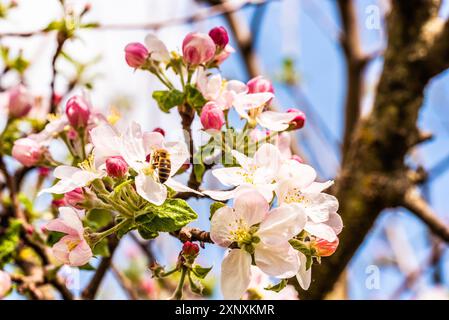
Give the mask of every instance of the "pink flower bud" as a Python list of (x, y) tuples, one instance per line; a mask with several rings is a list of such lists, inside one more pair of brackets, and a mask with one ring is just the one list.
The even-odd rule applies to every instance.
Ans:
[(125, 176), (128, 170), (128, 166), (123, 157), (119, 156), (115, 156), (108, 158), (106, 161), (106, 170), (108, 175), (115, 178), (121, 178)]
[(216, 27), (212, 29), (209, 31), (209, 35), (217, 46), (217, 47), (222, 48), (223, 48), (227, 45), (229, 41), (229, 37), (227, 32), (225, 28), (221, 26), (220, 27)]
[(197, 65), (205, 63), (210, 61), (214, 57), (216, 49), (214, 42), (209, 35), (201, 33), (196, 32), (192, 32), (187, 35), (184, 40), (182, 45), (183, 57), (186, 63), (193, 65)]
[(336, 250), (339, 244), (339, 240), (338, 237), (335, 241), (331, 242), (320, 238), (315, 241), (314, 247), (316, 251), (318, 256), (322, 256), (324, 257), (331, 256)]
[(230, 54), (235, 52), (235, 49), (231, 46), (228, 43), (222, 51), (215, 55), (214, 62), (214, 64), (218, 66), (230, 56)]
[(248, 87), (248, 92), (251, 93), (260, 93), (267, 92), (274, 93), (274, 90), (271, 81), (268, 80), (261, 76), (257, 76), (248, 81), (247, 85)]
[(54, 93), (52, 99), (52, 103), (55, 105), (59, 105), (61, 102), (63, 97), (59, 94), (58, 93)]
[(165, 137), (165, 132), (162, 128), (158, 127), (154, 129), (153, 128), (153, 132), (157, 132), (161, 134)]
[(33, 98), (28, 92), (26, 88), (22, 85), (18, 85), (8, 90), (8, 100), (9, 98), (8, 105), (9, 115), (14, 118), (20, 118), (26, 116), (30, 111), (33, 105)]
[(69, 192), (64, 195), (64, 199), (67, 204), (73, 207), (78, 209), (82, 209), (82, 204), (85, 202), (86, 198), (84, 192), (82, 188), (77, 188)]
[(25, 166), (32, 166), (36, 164), (42, 160), (44, 149), (38, 142), (33, 139), (29, 138), (22, 138), (15, 141), (12, 151), (12, 156), (22, 164)]
[(301, 129), (304, 125), (306, 120), (306, 115), (301, 111), (297, 109), (292, 108), (287, 110), (288, 113), (295, 113), (296, 115), (296, 117), (292, 120), (290, 124), (291, 126), (291, 130)]
[(35, 230), (33, 226), (31, 225), (26, 225), (25, 227), (25, 231), (28, 235), (32, 235), (33, 234)]
[(225, 119), (223, 111), (215, 102), (210, 101), (203, 106), (201, 113), (200, 119), (204, 129), (206, 130), (211, 129), (217, 130), (221, 130), (221, 128), (225, 122)]
[(142, 67), (145, 63), (149, 55), (148, 49), (142, 44), (140, 43), (129, 43), (125, 48), (125, 59), (128, 65), (133, 68), (138, 68)]
[(10, 278), (9, 274), (4, 271), (0, 270), (0, 299), (1, 299), (6, 296), (6, 294), (10, 291), (12, 284), (11, 278)]
[(304, 163), (304, 161), (300, 156), (296, 155), (292, 155), (291, 158), (291, 160), (294, 160), (300, 163)]
[(182, 254), (187, 257), (194, 257), (198, 256), (199, 252), (199, 246), (196, 244), (189, 241), (186, 241), (183, 245), (182, 250)]
[(38, 169), (38, 173), (40, 177), (44, 177), (44, 178), (48, 176), (51, 170), (49, 169), (51, 168), (45, 167), (39, 167)]
[(73, 96), (67, 101), (66, 108), (66, 113), (69, 122), (72, 127), (76, 129), (83, 128), (87, 126), (89, 120), (90, 114), (90, 107), (88, 103), (80, 96)]
[(60, 198), (62, 199), (53, 199), (51, 203), (52, 206), (56, 208), (62, 207), (63, 206), (67, 206), (67, 204), (64, 198)]

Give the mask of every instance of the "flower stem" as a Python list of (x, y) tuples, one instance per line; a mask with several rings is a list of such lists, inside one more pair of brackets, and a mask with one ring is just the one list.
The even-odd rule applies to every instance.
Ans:
[(173, 300), (181, 300), (183, 295), (183, 289), (186, 275), (187, 269), (186, 267), (182, 266), (181, 269), (181, 276), (177, 287), (173, 295), (170, 299)]

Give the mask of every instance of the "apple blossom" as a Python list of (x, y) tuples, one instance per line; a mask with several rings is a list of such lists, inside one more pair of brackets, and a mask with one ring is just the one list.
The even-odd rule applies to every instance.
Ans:
[(225, 48), (229, 41), (229, 37), (227, 32), (225, 28), (221, 26), (219, 27), (215, 27), (209, 31), (209, 35), (217, 46), (217, 47), (221, 48)]
[(0, 299), (4, 298), (8, 293), (11, 289), (12, 285), (12, 282), (10, 277), (8, 273), (4, 271), (0, 270)]
[(123, 178), (126, 174), (128, 171), (128, 166), (123, 157), (119, 156), (112, 156), (114, 157), (109, 157), (106, 161), (106, 171), (109, 176), (116, 178)]
[(289, 204), (283, 205), (269, 211), (269, 205), (267, 201), (261, 194), (254, 190), (246, 190), (239, 193), (234, 200), (234, 208), (225, 206), (217, 210), (211, 218), (211, 239), (217, 244), (224, 247), (228, 247), (235, 242), (238, 248), (231, 249), (222, 262), (222, 268), (221, 283), (224, 299), (237, 299), (241, 297), (248, 287), (250, 282), (252, 255), (253, 253), (255, 263), (263, 272), (271, 276), (282, 278), (293, 277), (299, 270), (299, 258), (296, 251), (291, 246), (288, 241), (302, 230), (307, 219), (305, 214), (297, 204)]
[(274, 96), (272, 93), (262, 93), (248, 94), (248, 88), (243, 82), (235, 80), (226, 81), (222, 79), (220, 74), (213, 75), (208, 77), (206, 73), (200, 70), (197, 77), (197, 86), (200, 91), (207, 100), (216, 102), (224, 111), (234, 106), (238, 110), (243, 110), (261, 107)]
[(182, 46), (183, 58), (185, 62), (191, 65), (197, 65), (209, 62), (213, 58), (215, 54), (215, 44), (209, 35), (197, 32), (191, 32), (184, 38)]
[(267, 201), (271, 201), (273, 197), (273, 192), (276, 186), (275, 181), (281, 166), (281, 155), (279, 151), (274, 145), (266, 143), (261, 146), (255, 153), (252, 159), (237, 151), (233, 150), (232, 154), (241, 167), (227, 167), (215, 169), (211, 172), (222, 184), (237, 187), (229, 191), (219, 191), (211, 190), (203, 191), (203, 193), (217, 200), (226, 200), (234, 197), (236, 193), (243, 189), (255, 189), (263, 195)]
[(33, 106), (34, 101), (32, 96), (29, 94), (28, 90), (21, 84), (16, 86), (9, 89), (7, 93), (9, 98), (8, 105), (9, 115), (14, 118), (20, 118), (25, 116), (29, 113)]
[(46, 230), (60, 232), (65, 234), (52, 248), (53, 254), (57, 260), (64, 264), (72, 266), (81, 266), (88, 263), (93, 254), (91, 249), (84, 237), (84, 229), (78, 213), (73, 208), (67, 207), (59, 207), (60, 217), (51, 221), (45, 226)]
[(12, 156), (22, 164), (29, 167), (35, 165), (44, 159), (43, 158), (45, 152), (45, 148), (37, 141), (31, 137), (22, 138), (15, 141), (12, 150)]
[(337, 212), (338, 210), (338, 201), (334, 196), (321, 192), (333, 184), (332, 180), (323, 183), (315, 182), (316, 174), (315, 170), (311, 167), (293, 160), (287, 160), (281, 167), (278, 178), (280, 177), (276, 190), (277, 197), (280, 204), (287, 203), (297, 203), (301, 206), (308, 216), (308, 220), (304, 229), (312, 235), (326, 240), (332, 242), (336, 240), (338, 234), (342, 229), (342, 222), (340, 217)]
[(66, 108), (66, 112), (67, 118), (71, 126), (76, 129), (88, 127), (87, 126), (89, 119), (91, 113), (89, 104), (83, 97), (79, 96), (73, 96), (67, 101)]
[[(178, 182), (171, 178), (186, 161), (189, 157), (189, 153), (185, 142), (166, 142), (163, 136), (157, 132), (142, 132), (141, 127), (134, 121), (126, 131), (121, 140), (120, 154), (131, 168), (133, 168), (138, 174), (135, 178), (136, 191), (144, 199), (156, 205), (162, 205), (167, 197), (167, 186), (178, 192), (189, 192), (200, 193)], [(164, 149), (170, 154), (171, 168), (168, 180), (160, 184), (158, 178), (154, 169), (148, 161), (158, 149)]]
[(129, 43), (125, 48), (125, 59), (128, 65), (133, 68), (138, 68), (142, 67), (145, 63), (149, 55), (149, 53), (147, 49), (143, 44), (134, 42), (135, 43)]
[(211, 101), (203, 106), (201, 113), (200, 119), (204, 129), (207, 130), (211, 129), (216, 130), (220, 130), (225, 123), (225, 117), (222, 109), (215, 102)]

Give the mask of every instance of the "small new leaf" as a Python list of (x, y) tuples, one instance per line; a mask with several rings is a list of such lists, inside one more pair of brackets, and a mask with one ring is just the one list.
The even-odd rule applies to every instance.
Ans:
[(169, 113), (170, 109), (179, 105), (183, 103), (184, 99), (184, 93), (178, 90), (174, 89), (169, 91), (168, 90), (160, 91), (154, 91), (152, 95), (153, 99), (155, 99), (160, 109), (164, 112)]
[(210, 205), (210, 216), (209, 220), (212, 219), (213, 216), (217, 210), (227, 205), (223, 204), (225, 203), (219, 202), (215, 202)]
[(192, 271), (195, 275), (197, 277), (201, 279), (204, 279), (210, 271), (211, 271), (212, 267), (206, 268), (196, 264), (196, 265), (193, 266)]
[(286, 279), (282, 279), (278, 284), (274, 285), (268, 285), (270, 286), (263, 288), (266, 290), (274, 291), (275, 292), (279, 292), (285, 288), (288, 283), (288, 280)]
[(199, 113), (200, 113), (201, 109), (205, 104), (207, 101), (203, 96), (201, 92), (197, 89), (191, 85), (186, 85), (185, 88), (186, 100), (188, 104), (192, 107)]

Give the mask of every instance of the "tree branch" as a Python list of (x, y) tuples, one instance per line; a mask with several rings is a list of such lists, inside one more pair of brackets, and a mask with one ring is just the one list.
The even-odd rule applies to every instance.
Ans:
[(449, 242), (449, 227), (434, 213), (432, 209), (426, 201), (421, 197), (416, 189), (409, 189), (404, 196), (404, 201), (403, 206), (424, 222), (429, 228), (432, 232), (446, 242)]
[(119, 241), (116, 236), (111, 236), (108, 243), (109, 247), (110, 257), (103, 257), (95, 273), (87, 286), (83, 291), (81, 295), (83, 299), (88, 300), (93, 300), (95, 297), (102, 282), (104, 277), (109, 269), (111, 265), (114, 253), (119, 243)]
[(345, 158), (340, 175), (336, 181), (335, 194), (341, 204), (340, 211), (345, 227), (340, 235), (340, 246), (336, 253), (312, 271), (314, 281), (309, 290), (300, 294), (301, 299), (321, 299), (329, 292), (371, 228), (378, 215), (383, 209), (402, 205), (404, 195), (410, 186), (404, 161), (407, 154), (419, 140), (419, 131), (416, 125), (419, 111), (423, 101), (423, 91), (431, 77), (425, 63), (428, 42), (423, 41), (426, 23), (437, 16), (440, 1), (432, 0), (414, 0), (405, 2), (397, 0), (392, 2), (392, 9), (387, 20), (388, 41), (383, 68), (376, 94), (373, 110), (356, 128)]

